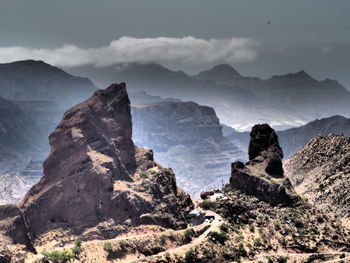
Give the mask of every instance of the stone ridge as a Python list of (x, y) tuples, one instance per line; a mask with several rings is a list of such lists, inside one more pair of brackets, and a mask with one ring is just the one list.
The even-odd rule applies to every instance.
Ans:
[[(52, 150), (44, 165), (44, 175), (39, 182), (29, 191), (20, 205), (21, 210), (28, 226), (28, 230), (34, 237), (45, 231), (59, 227), (68, 227), (79, 231), (108, 219), (113, 219), (118, 225), (127, 222), (135, 225), (148, 222), (174, 228), (183, 226), (186, 212), (192, 208), (192, 203), (188, 195), (181, 190), (177, 188), (175, 177), (171, 170), (163, 168), (154, 162), (152, 151), (136, 147), (131, 139), (132, 127), (130, 109), (130, 104), (125, 84), (112, 84), (108, 89), (96, 91), (91, 98), (67, 111), (64, 115), (63, 119), (54, 132), (49, 137)], [(166, 214), (156, 207), (167, 207), (171, 208)], [(143, 180), (141, 174), (148, 179)]]
[(350, 138), (339, 135), (331, 134), (325, 136), (318, 135), (314, 138), (299, 151), (284, 163), (286, 174), (290, 179), (296, 190), (300, 194), (308, 198), (314, 204), (327, 210), (332, 212), (341, 217), (345, 217), (349, 219), (350, 215), (350, 207), (349, 209), (350, 198)]

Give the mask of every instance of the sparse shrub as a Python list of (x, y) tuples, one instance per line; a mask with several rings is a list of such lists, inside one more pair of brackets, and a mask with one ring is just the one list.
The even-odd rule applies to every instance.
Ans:
[(166, 243), (166, 242), (168, 238), (169, 237), (165, 234), (162, 234), (160, 238), (162, 246), (163, 245)]
[(79, 238), (75, 240), (74, 245), (74, 246), (71, 250), (74, 256), (77, 258), (81, 252), (82, 241), (81, 238)]
[(191, 228), (184, 231), (184, 240), (187, 244), (188, 243), (192, 241), (192, 238), (195, 234), (194, 230)]
[(251, 233), (255, 232), (255, 227), (252, 223), (249, 227), (250, 232), (253, 232)]
[(47, 251), (43, 251), (42, 254), (45, 258), (47, 260), (50, 262), (55, 263), (66, 263), (72, 261), (74, 257), (73, 253), (69, 250), (64, 250), (60, 251), (57, 250), (49, 252)]
[(104, 241), (103, 248), (106, 252), (110, 252), (113, 251), (113, 247), (111, 243), (107, 241), (105, 243)]
[(303, 228), (304, 224), (303, 221), (302, 221), (298, 219), (294, 221), (294, 225), (298, 228)]
[(125, 256), (125, 252), (122, 248), (116, 249), (115, 250), (110, 242), (106, 241), (103, 245), (103, 249), (108, 253), (107, 258), (109, 259), (113, 259), (120, 258)]
[(261, 246), (262, 244), (261, 239), (258, 237), (253, 240), (255, 246)]
[(223, 232), (227, 233), (229, 229), (229, 227), (226, 223), (222, 223), (220, 226), (220, 230)]
[(140, 175), (141, 178), (148, 178), (148, 174), (147, 170), (145, 170), (141, 172)]
[(127, 247), (128, 245), (126, 241), (122, 240), (120, 242), (119, 240), (119, 245), (121, 250), (124, 252), (128, 251), (127, 250)]
[(195, 263), (200, 262), (197, 256), (197, 254), (196, 250), (192, 249), (191, 249), (187, 251), (186, 250), (185, 257), (185, 262), (188, 263)]
[(227, 233), (219, 233), (215, 231), (212, 231), (208, 233), (208, 237), (212, 242), (217, 243), (224, 244), (228, 238), (226, 234)]
[(274, 226), (276, 230), (280, 230), (281, 229), (281, 225), (280, 220), (279, 222), (278, 220), (274, 222)]
[(248, 254), (246, 249), (245, 248), (243, 243), (240, 243), (238, 248), (238, 252), (241, 258), (242, 257), (247, 257)]
[(274, 263), (274, 260), (270, 257), (267, 258), (268, 262), (269, 263)]
[(144, 248), (141, 252), (143, 255), (148, 256), (154, 255), (159, 253), (163, 251), (165, 251), (165, 249), (159, 246), (153, 246), (155, 247), (148, 248)]
[(231, 185), (230, 184), (226, 184), (223, 188), (224, 189), (222, 189), (224, 193), (227, 193), (231, 191), (232, 189)]
[(324, 221), (324, 219), (322, 215), (320, 214), (318, 214), (316, 218), (318, 223), (323, 223)]
[(288, 259), (289, 258), (281, 256), (277, 258), (277, 263), (286, 263)]

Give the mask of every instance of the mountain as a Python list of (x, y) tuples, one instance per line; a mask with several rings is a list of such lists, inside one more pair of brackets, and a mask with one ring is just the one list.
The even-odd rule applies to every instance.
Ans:
[(224, 84), (232, 82), (242, 78), (241, 74), (229, 64), (221, 64), (213, 67), (212, 69), (205, 71), (200, 72), (198, 75), (194, 76), (197, 79), (205, 81), (210, 81), (218, 83), (222, 83)]
[(219, 65), (192, 77), (181, 71), (174, 71), (153, 63), (149, 64), (131, 63), (99, 68), (95, 68), (91, 66), (66, 68), (70, 72), (88, 77), (98, 84), (113, 81), (128, 81), (131, 91), (145, 91), (153, 95), (176, 98), (185, 101), (193, 101), (202, 105), (206, 105), (214, 108), (222, 123), (240, 130), (248, 130), (256, 123), (268, 123), (277, 129), (284, 129), (299, 126), (316, 119), (339, 114), (348, 117), (350, 116), (350, 92), (336, 81), (327, 79), (320, 81), (315, 79), (303, 70), (298, 72), (275, 76), (267, 79), (262, 79), (254, 77), (243, 76), (230, 65)]
[(350, 194), (350, 139), (340, 135), (330, 134), (326, 136), (319, 135), (314, 138), (299, 151), (286, 161), (284, 166), (288, 177), (290, 178), (297, 192), (307, 198), (311, 202), (324, 209), (333, 213), (341, 218), (347, 218), (350, 223), (350, 208), (349, 210)]
[(17, 172), (25, 166), (30, 160), (36, 156), (40, 156), (43, 152), (43, 150), (40, 146), (39, 139), (43, 134), (32, 118), (18, 107), (15, 103), (0, 97), (0, 175), (8, 173)]
[(178, 183), (181, 187), (190, 193), (195, 197), (199, 196), (200, 191), (207, 189), (213, 189), (221, 186), (223, 181), (227, 181), (229, 177), (228, 169), (232, 161), (244, 159), (244, 154), (236, 146), (223, 136), (221, 126), (213, 108), (199, 105), (193, 102), (163, 102), (161, 103), (137, 105), (132, 107), (133, 125), (133, 138), (136, 144), (153, 149), (156, 157), (163, 164), (173, 168), (177, 175)]
[[(284, 150), (284, 155), (286, 159), (290, 157), (297, 152), (313, 138), (317, 135), (323, 135), (325, 136), (332, 133), (345, 136), (350, 137), (350, 119), (337, 115), (334, 116), (315, 120), (310, 122), (305, 125), (296, 128), (286, 129), (288, 130), (277, 131), (278, 136), (280, 144)], [(249, 141), (249, 132), (239, 132), (232, 128), (226, 126), (226, 137), (243, 150), (243, 149), (248, 147)]]
[(129, 95), (131, 102), (132, 105), (143, 104), (150, 104), (162, 102), (180, 102), (180, 100), (179, 99), (171, 98), (164, 98), (160, 96), (151, 95), (143, 91), (139, 91), (135, 92), (129, 92)]
[(58, 68), (50, 65), (42, 61), (26, 60), (9, 63), (0, 64), (0, 93), (4, 98), (14, 100), (53, 100), (60, 104), (63, 108), (71, 106), (85, 98), (95, 90), (95, 87), (89, 79), (73, 76)]
[(338, 115), (313, 121), (303, 126), (296, 128), (289, 129), (284, 131), (279, 131), (278, 134), (282, 145), (285, 150), (287, 158), (291, 156), (297, 152), (313, 138), (318, 134), (326, 136), (332, 133), (334, 134), (343, 135), (350, 138), (350, 119)]

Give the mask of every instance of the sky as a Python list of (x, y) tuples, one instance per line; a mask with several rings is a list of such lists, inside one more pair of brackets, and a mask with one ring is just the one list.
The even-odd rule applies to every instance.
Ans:
[(100, 66), (132, 61), (157, 62), (176, 70), (183, 70), (193, 74), (222, 62), (232, 64), (241, 74), (266, 78), (272, 75), (296, 72), (303, 69), (317, 79), (333, 78), (350, 89), (350, 1), (346, 0), (254, 0), (130, 0), (121, 1), (115, 0), (0, 0), (0, 63), (29, 58), (40, 59), (55, 65), (65, 67), (89, 64)]

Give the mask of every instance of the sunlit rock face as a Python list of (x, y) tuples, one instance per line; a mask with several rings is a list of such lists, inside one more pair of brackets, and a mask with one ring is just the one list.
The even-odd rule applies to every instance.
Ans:
[(200, 191), (208, 189), (214, 189), (222, 186), (222, 183), (227, 183), (229, 176), (229, 172), (230, 163), (238, 159), (245, 159), (244, 153), (240, 150), (222, 134), (222, 128), (213, 108), (199, 105), (193, 102), (164, 102), (154, 104), (133, 106), (132, 111), (134, 128), (133, 133), (133, 138), (136, 144), (153, 149), (156, 157), (162, 164), (172, 167), (176, 173), (179, 185), (195, 197), (199, 197)]
[[(123, 223), (127, 220), (133, 224), (152, 223), (176, 228), (184, 225), (185, 214), (192, 208), (192, 202), (188, 195), (177, 187), (174, 173), (169, 169), (165, 169), (153, 161), (153, 154), (151, 150), (146, 150), (135, 146), (132, 140), (132, 126), (130, 110), (130, 104), (125, 84), (113, 84), (108, 89), (96, 91), (91, 98), (67, 111), (64, 115), (63, 119), (56, 129), (50, 136), (51, 153), (44, 163), (44, 176), (28, 193), (20, 205), (21, 210), (27, 223), (29, 232), (35, 236), (48, 229), (63, 226), (78, 229), (94, 225), (100, 222), (111, 218), (117, 223)], [(166, 207), (168, 211), (161, 211), (161, 207)]]
[(290, 179), (297, 192), (302, 195), (308, 198), (309, 201), (322, 208), (335, 214), (340, 218), (350, 220), (350, 138), (340, 135), (330, 134), (326, 136), (318, 135), (307, 143), (304, 147), (284, 163), (286, 174)]

